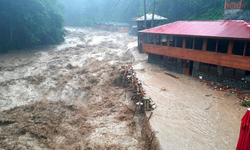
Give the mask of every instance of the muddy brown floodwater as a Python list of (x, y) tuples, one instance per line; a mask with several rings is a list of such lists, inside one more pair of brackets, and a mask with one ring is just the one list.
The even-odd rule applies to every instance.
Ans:
[(88, 28), (66, 28), (68, 33), (65, 42), (57, 46), (42, 47), (38, 47), (31, 49), (15, 51), (0, 56), (0, 112), (0, 144), (0, 149), (130, 149), (132, 150), (145, 148), (145, 143), (141, 135), (141, 125), (142, 121), (139, 113), (133, 118), (134, 105), (126, 96), (123, 88), (117, 86), (114, 82), (115, 78), (121, 74), (120, 66), (126, 64), (131, 64), (134, 60), (132, 53), (136, 46), (136, 38), (122, 33), (111, 33)]
[[(11, 52), (0, 56), (0, 149), (39, 149), (43, 150), (52, 149), (126, 149), (133, 150), (149, 148), (149, 142), (154, 141), (152, 149), (235, 149), (239, 133), (240, 121), (246, 109), (239, 106), (235, 97), (224, 98), (224, 93), (211, 90), (196, 79), (178, 74), (179, 80), (164, 74), (165, 69), (147, 63), (147, 54), (139, 54), (137, 50), (137, 38), (123, 33), (108, 32), (89, 28), (75, 28), (67, 27), (67, 35), (64, 42), (56, 46), (45, 46)], [(145, 123), (144, 115), (137, 112), (133, 119), (135, 105), (130, 99), (131, 94), (125, 92), (114, 79), (121, 74), (120, 66), (125, 64), (133, 64), (139, 79), (143, 81), (144, 87), (156, 103), (157, 108), (149, 122), (150, 124)], [(143, 132), (151, 134), (153, 130), (152, 137), (147, 137)], [(212, 97), (205, 97), (206, 94), (212, 94)]]
[[(237, 144), (239, 135), (241, 120), (247, 109), (247, 108), (240, 106), (237, 102), (237, 98), (224, 96), (225, 92), (217, 91), (213, 90), (201, 82), (197, 79), (175, 73), (170, 73), (179, 77), (179, 79), (174, 78), (165, 74), (166, 70), (150, 64), (140, 63), (134, 67), (140, 70), (145, 70), (137, 72), (139, 79), (143, 81), (143, 86), (146, 91), (152, 98), (157, 105), (153, 115), (150, 121), (151, 128), (155, 133), (161, 148), (165, 150), (189, 149), (190, 150), (235, 150)], [(208, 97), (204, 95), (212, 95)], [(148, 117), (150, 112), (147, 112)]]

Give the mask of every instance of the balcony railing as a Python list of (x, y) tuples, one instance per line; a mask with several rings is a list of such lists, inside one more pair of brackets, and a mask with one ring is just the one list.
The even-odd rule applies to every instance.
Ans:
[(225, 9), (244, 9), (246, 6), (246, 4), (241, 2), (228, 2), (226, 3), (225, 4)]

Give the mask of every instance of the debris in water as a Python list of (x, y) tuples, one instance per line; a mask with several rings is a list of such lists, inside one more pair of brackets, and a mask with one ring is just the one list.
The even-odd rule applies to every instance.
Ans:
[(165, 72), (165, 74), (166, 74), (177, 79), (179, 79), (179, 77), (169, 73)]
[(153, 113), (154, 112), (151, 112), (147, 120), (148, 121), (149, 121)]

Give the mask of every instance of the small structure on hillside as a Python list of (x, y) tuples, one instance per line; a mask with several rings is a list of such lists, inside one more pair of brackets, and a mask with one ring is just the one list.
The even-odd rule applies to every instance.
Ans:
[(101, 29), (101, 22), (95, 22), (95, 28)]
[[(166, 18), (155, 14), (154, 17), (154, 22), (152, 27), (151, 27), (153, 16), (152, 14), (146, 14), (146, 20), (147, 28), (150, 28), (158, 26), (165, 24), (166, 24), (168, 19)], [(144, 23), (145, 16), (143, 16), (139, 18), (133, 18), (137, 24), (137, 28), (138, 32), (145, 29), (145, 21)], [(142, 37), (139, 33), (138, 35), (138, 46), (139, 52), (142, 52)]]
[(127, 32), (125, 33), (129, 32), (129, 24), (125, 23), (111, 22), (96, 22), (96, 28), (109, 31), (125, 32)]
[[(168, 23), (167, 22), (167, 18), (160, 16), (155, 14), (154, 17), (154, 25), (151, 27), (152, 20), (153, 16), (152, 14), (146, 14), (146, 18), (147, 28), (151, 28), (154, 27)], [(138, 31), (144, 30), (145, 28), (144, 22), (145, 18), (143, 15), (142, 17), (135, 19), (135, 21), (137, 24)]]
[(190, 75), (197, 78), (201, 76), (204, 79), (222, 83), (227, 85), (246, 89), (250, 89), (250, 22), (246, 21), (180, 21), (153, 28), (138, 32), (143, 35), (143, 44), (142, 51), (148, 53), (148, 62), (155, 63), (166, 67), (170, 70), (187, 75)]
[(118, 32), (124, 32), (128, 33), (129, 31), (129, 24), (125, 23), (116, 23), (116, 25)]
[(246, 7), (246, 0), (225, 0), (224, 12), (223, 17), (224, 20), (243, 20), (250, 21), (250, 12), (245, 9)]

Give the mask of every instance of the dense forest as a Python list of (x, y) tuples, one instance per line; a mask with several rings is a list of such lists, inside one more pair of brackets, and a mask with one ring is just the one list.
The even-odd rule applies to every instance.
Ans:
[[(62, 41), (65, 33), (63, 26), (93, 26), (96, 21), (105, 21), (133, 23), (132, 22), (131, 18), (143, 16), (144, 12), (144, 0), (96, 0), (94, 1), (84, 0), (8, 0), (0, 0), (0, 51), (5, 51), (8, 49), (18, 49), (35, 45), (52, 44), (56, 44)], [(224, 6), (224, 0), (211, 0), (207, 1), (201, 0), (145, 0), (147, 13), (152, 13), (153, 11), (157, 14), (168, 18), (169, 22), (180, 20), (215, 20), (222, 19), (222, 17)], [(250, 2), (247, 3), (247, 8), (250, 8)]]
[(34, 45), (52, 44), (56, 44), (63, 41), (63, 37), (65, 33), (63, 26), (63, 5), (56, 0), (21, 0), (23, 1), (17, 0), (0, 0), (0, 34), (1, 32), (0, 41), (0, 51), (6, 51), (9, 49), (18, 49)]

